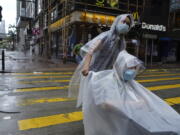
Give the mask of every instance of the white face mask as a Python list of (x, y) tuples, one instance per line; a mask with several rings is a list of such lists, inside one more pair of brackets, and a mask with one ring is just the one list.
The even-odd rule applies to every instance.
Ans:
[(129, 31), (129, 26), (126, 24), (119, 24), (116, 26), (116, 30), (119, 35), (123, 34), (127, 34)]

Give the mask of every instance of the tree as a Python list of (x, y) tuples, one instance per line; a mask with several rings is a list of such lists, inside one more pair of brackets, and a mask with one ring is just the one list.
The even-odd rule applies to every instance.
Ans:
[(9, 39), (8, 37), (9, 42), (12, 42), (12, 50), (16, 49), (15, 48), (15, 44), (16, 40), (17, 30), (15, 25), (11, 25), (11, 23), (8, 28), (8, 35)]

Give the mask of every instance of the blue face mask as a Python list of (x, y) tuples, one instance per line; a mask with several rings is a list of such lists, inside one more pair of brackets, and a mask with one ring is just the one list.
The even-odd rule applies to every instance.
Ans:
[(119, 24), (116, 26), (116, 30), (119, 35), (128, 33), (129, 31), (129, 26), (126, 24)]
[(125, 71), (123, 75), (125, 81), (133, 80), (136, 76), (136, 70), (132, 69), (129, 69)]

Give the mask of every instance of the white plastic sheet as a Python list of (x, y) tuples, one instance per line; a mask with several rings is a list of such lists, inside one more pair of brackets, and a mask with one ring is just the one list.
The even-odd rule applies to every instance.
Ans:
[[(129, 16), (131, 20), (130, 30), (134, 25), (134, 21), (132, 15), (128, 14), (125, 14), (117, 16), (110, 29), (111, 30), (102, 33), (87, 43), (81, 48), (81, 53), (82, 57), (88, 53), (93, 53), (92, 56), (92, 58), (90, 66), (90, 70), (93, 71), (101, 71), (107, 69), (112, 69), (114, 63), (120, 51), (126, 48), (126, 45), (124, 35), (118, 35), (116, 31), (116, 27), (119, 23), (124, 21), (127, 16)], [(79, 90), (79, 86), (81, 78), (81, 71), (83, 67), (84, 59), (83, 60), (79, 65), (74, 73), (69, 85), (68, 96), (73, 98), (77, 97)], [(96, 44), (99, 40), (100, 42), (100, 44)], [(100, 48), (98, 49), (93, 49), (95, 48)]]
[(85, 135), (180, 135), (180, 115), (171, 107), (161, 99), (134, 80), (128, 82), (124, 82), (123, 77), (123, 72), (130, 67), (135, 66), (140, 66), (142, 62), (139, 62), (137, 58), (129, 54), (124, 50), (119, 54), (117, 59), (112, 70), (106, 70), (98, 72), (91, 71), (87, 77), (83, 77), (81, 81), (80, 90), (79, 96), (82, 103), (84, 115), (84, 119)]

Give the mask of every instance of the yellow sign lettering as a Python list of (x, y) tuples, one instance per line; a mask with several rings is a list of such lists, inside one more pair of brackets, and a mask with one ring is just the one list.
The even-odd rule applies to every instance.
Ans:
[(104, 7), (104, 0), (97, 0), (96, 5), (102, 7)]
[(100, 15), (100, 20), (101, 24), (106, 24), (106, 17), (102, 15), (101, 17)]
[(133, 12), (132, 14), (135, 21), (139, 20), (139, 16), (138, 12)]

